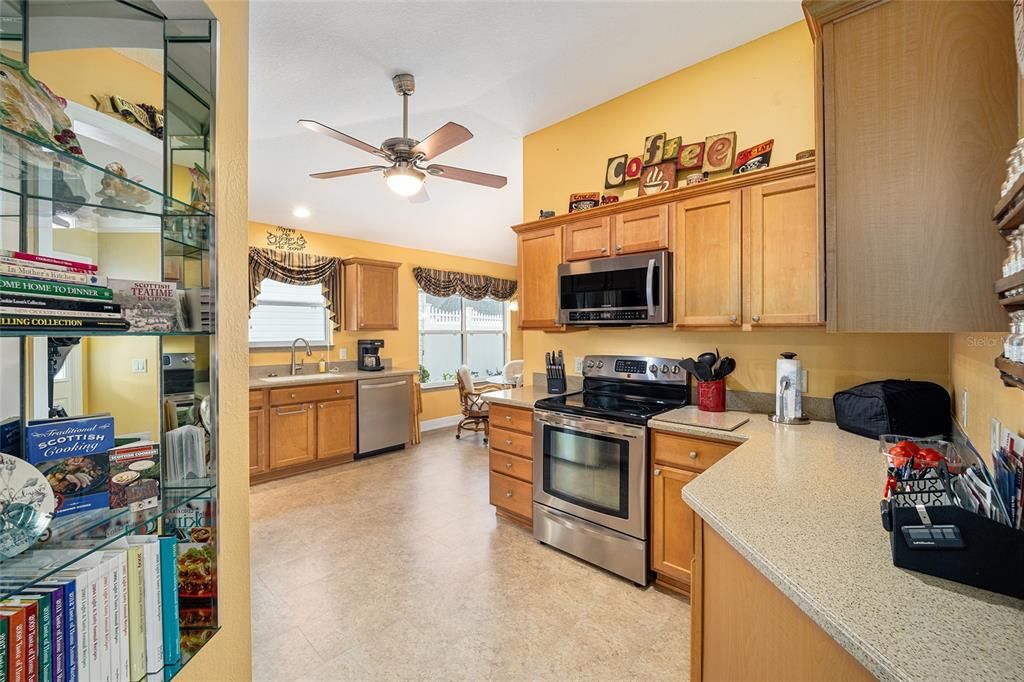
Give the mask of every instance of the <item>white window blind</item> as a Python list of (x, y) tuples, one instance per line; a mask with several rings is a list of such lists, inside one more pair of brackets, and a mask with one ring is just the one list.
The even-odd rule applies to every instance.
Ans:
[(330, 343), (329, 317), (321, 285), (298, 285), (288, 284), (269, 279), (264, 279), (249, 318), (249, 346), (254, 347), (274, 347), (289, 346), (296, 337), (305, 338), (311, 345), (326, 345)]

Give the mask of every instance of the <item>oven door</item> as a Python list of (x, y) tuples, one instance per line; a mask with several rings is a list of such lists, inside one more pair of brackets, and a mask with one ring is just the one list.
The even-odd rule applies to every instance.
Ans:
[(653, 252), (641, 254), (563, 264), (558, 267), (559, 283), (559, 322), (563, 324), (662, 324), (671, 320), (671, 255), (667, 252)]
[(646, 508), (646, 432), (645, 427), (537, 410), (534, 419), (533, 460), (534, 501), (639, 539), (647, 539)]

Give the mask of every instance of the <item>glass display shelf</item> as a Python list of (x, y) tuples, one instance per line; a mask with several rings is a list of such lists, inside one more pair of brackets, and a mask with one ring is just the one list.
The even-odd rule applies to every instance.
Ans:
[(204, 238), (200, 239), (198, 236), (189, 236), (189, 233), (182, 233), (176, 230), (171, 232), (165, 232), (163, 236), (163, 242), (164, 256), (176, 256), (188, 258), (200, 258), (205, 254), (209, 253), (209, 242)]
[(193, 501), (211, 499), (215, 492), (213, 487), (195, 487), (191, 488), (165, 488), (158, 507), (132, 513), (127, 509), (99, 509), (54, 519), (41, 540), (28, 551), (0, 563), (0, 599), (5, 599), (106, 547), (119, 538), (137, 533), (155, 531), (161, 519)]
[(214, 330), (189, 330), (169, 332), (96, 331), (84, 331), (66, 328), (56, 328), (52, 330), (33, 330), (29, 331), (7, 330), (0, 330), (0, 338), (52, 337), (182, 337), (204, 337), (216, 335)]
[[(220, 627), (212, 627), (208, 628), (191, 628), (182, 630), (181, 634), (182, 646), (180, 662), (165, 666), (162, 672), (164, 681), (168, 682), (179, 674), (184, 667), (202, 648), (208, 644), (215, 634), (220, 631)], [(152, 682), (154, 675), (147, 676), (147, 682)]]
[[(212, 216), (209, 212), (199, 210), (158, 190), (111, 172), (70, 153), (40, 142), (4, 126), (0, 126), (0, 186), (5, 191), (35, 199), (50, 201), (72, 215), (80, 208), (90, 208), (103, 214), (130, 214), (156, 216)], [(100, 191), (113, 192), (115, 197), (100, 195)]]

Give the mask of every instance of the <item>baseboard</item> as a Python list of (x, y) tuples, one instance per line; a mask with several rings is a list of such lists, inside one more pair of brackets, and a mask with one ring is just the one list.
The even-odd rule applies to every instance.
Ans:
[(422, 432), (431, 431), (456, 426), (462, 418), (461, 414), (422, 421), (420, 427)]

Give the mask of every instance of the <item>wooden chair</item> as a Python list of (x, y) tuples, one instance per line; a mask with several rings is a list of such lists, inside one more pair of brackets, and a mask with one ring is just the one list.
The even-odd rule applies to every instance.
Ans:
[(504, 387), (494, 384), (479, 384), (474, 386), (471, 373), (469, 367), (464, 365), (456, 373), (460, 399), (462, 419), (457, 426), (456, 438), (460, 439), (463, 430), (484, 434), (484, 445), (489, 441), (489, 412), (487, 402), (483, 400), (482, 395), (484, 393), (502, 389)]

